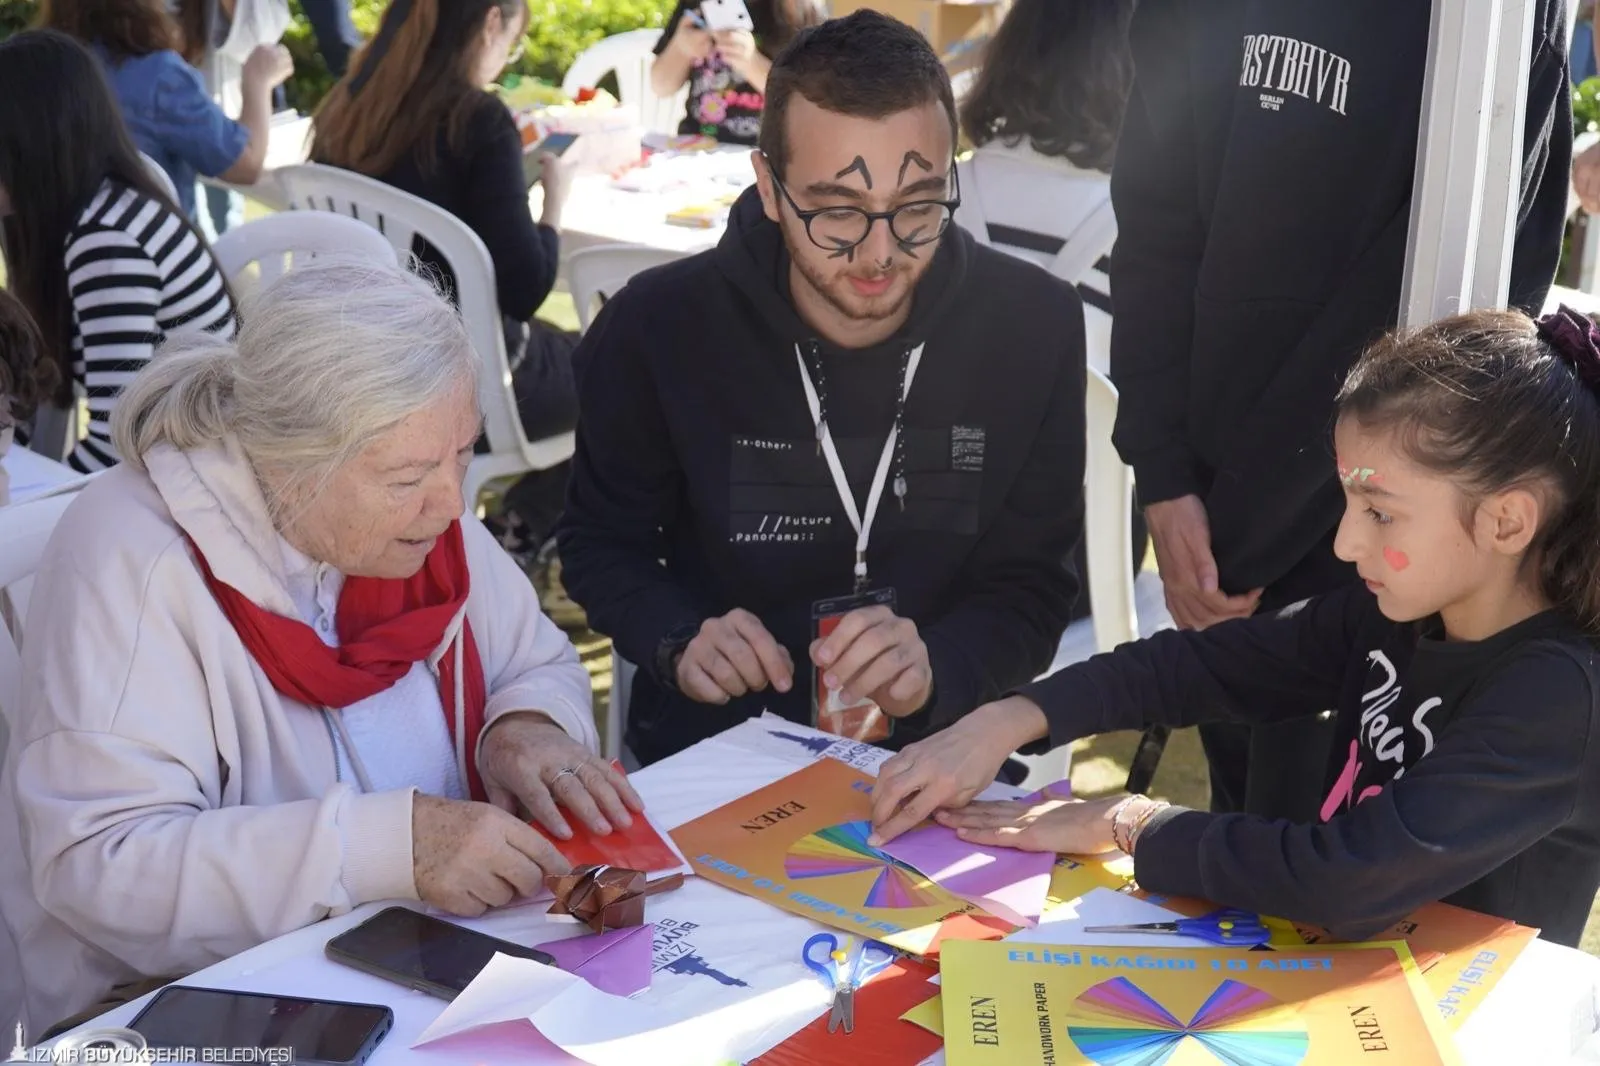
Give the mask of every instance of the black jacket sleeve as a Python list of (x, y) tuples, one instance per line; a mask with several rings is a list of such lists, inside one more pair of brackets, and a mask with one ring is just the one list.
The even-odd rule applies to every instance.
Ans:
[(1187, 433), (1189, 361), (1193, 342), (1195, 294), (1206, 231), (1199, 210), (1193, 121), (1181, 108), (1150, 108), (1150, 96), (1174, 97), (1188, 83), (1185, 4), (1147, 0), (1136, 11), (1129, 31), (1137, 72), (1121, 132), (1110, 188), (1119, 231), (1110, 271), (1112, 302), (1117, 309), (1111, 340), (1110, 371), (1120, 395), (1114, 440), (1122, 459), (1134, 468), (1141, 505), (1199, 493), (1204, 481)]
[(1513, 247), (1509, 304), (1535, 316), (1540, 315), (1559, 266), (1568, 214), (1573, 141), (1571, 114), (1570, 62), (1566, 39), (1566, 5), (1559, 0), (1545, 0), (1540, 15), (1543, 25), (1534, 29), (1545, 41), (1531, 62), (1525, 128), (1520, 207)]
[(522, 323), (531, 319), (554, 288), (559, 262), (559, 236), (553, 228), (535, 223), (529, 209), (521, 136), (508, 109), (488, 95), (474, 114), (469, 135), (472, 153), (468, 168), (468, 195), (464, 198), (461, 218), (485, 244), (495, 269), (498, 304), (502, 314)]
[(1425, 904), (1448, 896), (1491, 872), (1568, 821), (1578, 803), (1580, 774), (1590, 755), (1594, 698), (1587, 670), (1562, 646), (1535, 644), (1458, 710), (1438, 739), (1438, 746), (1381, 792), (1323, 824), (1301, 825), (1244, 815), (1212, 815), (1175, 808), (1158, 815), (1140, 836), (1135, 855), (1136, 879), (1151, 892), (1197, 897), (1322, 926), (1344, 939), (1364, 940)]
[[(1345, 275), (1346, 280), (1328, 302), (1235, 434), (1238, 452), (1224, 457), (1220, 467), (1231, 472), (1249, 471), (1249, 477), (1219, 477), (1206, 498), (1217, 565), (1233, 593), (1266, 586), (1283, 577), (1282, 563), (1304, 558), (1337, 522), (1344, 500), (1335, 477), (1330, 438), (1339, 388), (1364, 349), (1397, 321), (1405, 267), (1410, 218), (1408, 201)], [(1560, 257), (1567, 202), (1571, 148), (1564, 23), (1559, 4), (1549, 4), (1546, 13), (1556, 25), (1537, 27), (1527, 107), (1520, 203), (1512, 266), (1512, 303), (1538, 315)], [(1285, 442), (1271, 454), (1262, 454), (1258, 441)]]
[(624, 658), (649, 671), (661, 640), (674, 630), (708, 617), (691, 595), (671, 578), (661, 562), (667, 551), (662, 529), (675, 523), (683, 482), (649, 361), (649, 320), (626, 288), (607, 303), (574, 354), (580, 411), (566, 510), (558, 531), (564, 583), (572, 598), (586, 609), (591, 626), (611, 637)]
[(1261, 724), (1315, 714), (1337, 706), (1343, 678), (1365, 622), (1377, 615), (1376, 603), (1365, 589), (1352, 587), (1275, 612), (1223, 623), (1202, 631), (1166, 631), (1076, 664), (1018, 691), (1043, 709), (1050, 726), (1049, 747), (1056, 747), (1087, 735), (1157, 725), (1183, 727), (1215, 721)]
[(940, 728), (1049, 668), (1080, 587), (1071, 562), (1082, 531), (1086, 439), (1084, 422), (1086, 373), (1081, 304), (1072, 316), (1077, 328), (1067, 330), (1050, 403), (1023, 468), (994, 519), (963, 565), (952, 608), (923, 630), (934, 681), (934, 697), (922, 723)]

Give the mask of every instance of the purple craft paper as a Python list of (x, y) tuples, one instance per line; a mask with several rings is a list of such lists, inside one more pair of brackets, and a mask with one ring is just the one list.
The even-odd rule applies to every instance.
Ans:
[(537, 945), (536, 948), (551, 955), (560, 969), (581, 977), (598, 990), (614, 995), (629, 997), (651, 987), (653, 922), (638, 926), (609, 931), (603, 934), (572, 937)]
[[(881, 847), (882, 851), (915, 870), (954, 895), (974, 903), (999, 918), (1020, 926), (1035, 926), (1039, 922), (1048, 893), (1055, 856), (1051, 854), (980, 845), (962, 840), (952, 829), (936, 824), (929, 824), (910, 831)], [(1061, 780), (1023, 798), (1028, 801), (1070, 798), (1070, 783)]]

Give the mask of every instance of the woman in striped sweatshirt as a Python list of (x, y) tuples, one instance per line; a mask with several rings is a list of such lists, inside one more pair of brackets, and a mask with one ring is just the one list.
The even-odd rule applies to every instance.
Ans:
[(52, 31), (34, 31), (0, 42), (0, 217), (4, 223), (5, 261), (11, 290), (32, 315), (61, 374), (54, 404), (70, 409), (76, 385), (88, 394), (88, 436), (72, 443), (67, 460), (77, 470), (90, 473), (120, 461), (110, 439), (110, 415), (123, 388), (170, 333), (203, 330), (231, 337), (235, 328), (234, 305), (224, 277), (200, 234), (160, 187), (133, 146), (99, 65), (83, 45)]

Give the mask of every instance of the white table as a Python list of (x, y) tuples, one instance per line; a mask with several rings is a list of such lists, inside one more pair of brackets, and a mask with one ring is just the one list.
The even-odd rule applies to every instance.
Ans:
[[(1465, 1023), (1457, 1037), (1464, 1066), (1544, 1066), (1597, 1061), (1582, 1050), (1586, 1043), (1597, 1044), (1596, 995), (1600, 987), (1600, 959), (1537, 940), (1515, 962), (1481, 1008)], [(413, 1040), (443, 1011), (444, 1003), (326, 961), (322, 952), (327, 940), (376, 912), (383, 904), (373, 904), (279, 938), (192, 975), (183, 983), (206, 987), (385, 1003), (395, 1011), (396, 1026), (371, 1059), (372, 1066), (473, 1066), (486, 1058), (467, 1049), (409, 1048)], [(659, 921), (664, 913), (692, 913), (709, 923), (740, 923), (748, 905), (760, 907), (760, 930), (741, 925), (727, 935), (742, 965), (763, 958), (762, 966), (794, 975), (790, 992), (809, 981), (821, 998), (800, 1003), (761, 990), (754, 975), (719, 956), (711, 960), (752, 980), (745, 991), (706, 981), (702, 1010), (767, 1014), (740, 1052), (748, 1062), (824, 1011), (826, 994), (797, 961), (798, 946), (816, 925), (694, 877), (683, 889), (648, 901), (646, 920)], [(773, 737), (774, 727), (792, 737), (810, 732), (799, 726), (751, 721), (634, 775), (633, 781), (662, 826), (677, 826), (808, 764), (818, 756), (793, 740)], [(571, 932), (572, 924), (544, 916), (536, 906), (462, 923), (513, 941), (534, 944)], [(97, 1018), (90, 1027), (126, 1025), (145, 1004), (149, 996)], [(552, 1048), (516, 1056), (519, 1063), (570, 1063), (575, 1061)], [(858, 763), (870, 773), (876, 767), (868, 759)]]
[(63, 484), (70, 482), (81, 476), (69, 467), (14, 443), (0, 461), (9, 476), (9, 500), (14, 503), (37, 496)]
[[(563, 216), (563, 254), (605, 243), (628, 243), (687, 253), (715, 246), (726, 226), (695, 228), (670, 224), (665, 219), (674, 210), (710, 201), (719, 195), (736, 191), (754, 182), (754, 174), (748, 162), (750, 149), (730, 147), (673, 157), (655, 157), (648, 165), (615, 179), (603, 174), (581, 174), (575, 178)], [(542, 209), (542, 187), (537, 185), (530, 192), (530, 204), (536, 218)]]

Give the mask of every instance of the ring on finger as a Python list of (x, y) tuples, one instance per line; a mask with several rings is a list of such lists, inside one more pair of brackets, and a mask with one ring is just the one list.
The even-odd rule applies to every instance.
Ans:
[(553, 789), (559, 784), (564, 777), (569, 776), (578, 779), (578, 772), (577, 768), (569, 766), (560, 769), (551, 779), (548, 786)]

